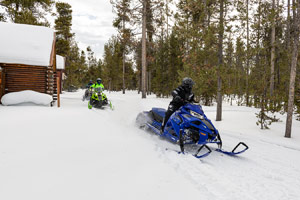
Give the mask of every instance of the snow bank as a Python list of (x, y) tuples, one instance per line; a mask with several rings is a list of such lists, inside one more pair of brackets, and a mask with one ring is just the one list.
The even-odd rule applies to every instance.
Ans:
[(54, 40), (54, 30), (46, 27), (29, 25), (0, 22), (0, 42), (1, 46), (0, 51), (0, 63), (17, 64), (22, 64), (40, 66), (50, 66), (50, 57), (52, 49), (52, 45)]
[(59, 69), (65, 69), (65, 58), (59, 55), (56, 55), (56, 68)]
[(25, 90), (25, 91), (18, 92), (14, 92), (10, 93), (4, 95), (1, 100), (2, 104), (6, 106), (10, 105), (14, 105), (24, 103), (32, 103), (40, 105), (49, 105), (52, 100), (52, 96), (45, 94), (29, 90)]

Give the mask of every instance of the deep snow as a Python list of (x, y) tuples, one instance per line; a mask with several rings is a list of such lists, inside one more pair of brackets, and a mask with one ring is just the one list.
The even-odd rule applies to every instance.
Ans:
[(238, 157), (231, 157), (215, 152), (202, 159), (197, 159), (190, 155), (182, 155), (164, 149), (178, 147), (148, 132), (138, 129), (135, 125), (135, 119), (138, 113), (144, 110), (148, 110), (152, 107), (161, 107), (166, 108), (171, 99), (160, 99), (150, 95), (145, 100), (135, 92), (128, 92), (124, 95), (120, 93), (107, 93), (108, 98), (112, 100), (116, 110), (89, 110), (86, 102), (81, 102), (83, 91), (72, 93), (66, 93), (61, 96), (61, 108), (40, 106), (0, 106), (0, 200), (63, 200), (70, 199), (74, 200), (125, 199), (135, 200), (146, 199), (179, 199), (228, 199), (232, 200), (245, 199), (300, 200), (299, 190), (300, 186), (300, 122), (293, 120), (293, 138), (289, 139), (283, 137), (285, 128), (285, 116), (279, 116), (283, 121), (272, 124), (271, 129), (262, 131), (255, 123), (257, 120), (254, 113), (259, 112), (253, 108), (233, 106), (223, 103), (223, 121), (215, 122), (215, 113), (216, 107), (203, 107), (205, 113), (219, 130), (222, 136), (224, 149), (230, 149), (241, 140), (249, 145), (250, 149)]

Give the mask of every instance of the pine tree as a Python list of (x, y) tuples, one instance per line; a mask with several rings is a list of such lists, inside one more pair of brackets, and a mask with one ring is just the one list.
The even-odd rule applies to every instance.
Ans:
[(102, 71), (103, 65), (101, 59), (97, 60), (90, 46), (88, 46), (86, 52), (87, 50), (87, 68), (88, 68), (87, 72), (85, 76), (86, 76), (85, 81), (86, 79), (86, 84), (89, 80), (93, 80), (91, 81), (95, 82), (97, 78), (103, 78), (102, 75)]
[(64, 83), (64, 88), (68, 90), (70, 88), (74, 88), (82, 87), (84, 84), (85, 86), (84, 79), (84, 75), (86, 71), (86, 65), (85, 60), (80, 52), (80, 50), (77, 45), (74, 41), (71, 43), (70, 50), (68, 53), (66, 67), (65, 71), (66, 71), (67, 78)]
[(70, 4), (61, 2), (57, 2), (55, 5), (56, 7), (57, 15), (56, 13), (55, 25), (54, 27), (56, 31), (56, 54), (66, 57), (66, 62), (65, 67), (67, 79), (65, 82), (65, 88), (74, 87), (80, 87), (86, 84), (84, 82), (85, 77), (84, 73), (86, 72), (86, 64), (83, 60), (82, 54), (76, 43), (73, 38), (74, 38), (74, 33), (71, 33), (72, 19), (72, 9)]
[(115, 37), (113, 36), (104, 47), (103, 70), (103, 78), (106, 84), (108, 84), (108, 89), (111, 91), (118, 91), (122, 89), (122, 57), (121, 44), (119, 40)]
[(119, 36), (122, 46), (122, 62), (123, 74), (122, 78), (123, 82), (123, 94), (125, 94), (125, 90), (126, 86), (125, 82), (126, 56), (129, 52), (129, 46), (131, 42), (131, 29), (127, 26), (130, 22), (130, 14), (131, 16), (130, 4), (131, 0), (111, 0), (111, 2), (114, 6), (117, 17), (114, 21), (113, 25), (117, 28), (119, 32)]
[(179, 39), (183, 44), (181, 49), (182, 53), (183, 68), (179, 74), (180, 79), (181, 79), (187, 76), (191, 77), (196, 83), (193, 90), (198, 97), (207, 105), (211, 104), (213, 98), (215, 97), (217, 80), (216, 78), (217, 54), (217, 45), (215, 42), (217, 39), (217, 30), (218, 32), (217, 24), (211, 22), (212, 18), (217, 19), (217, 15), (212, 15), (216, 10), (216, 5), (210, 1), (204, 2), (181, 0), (178, 5), (178, 12), (176, 15), (177, 26), (176, 27), (176, 32), (178, 33)]
[(143, 0), (142, 5), (143, 5), (142, 18), (142, 80), (141, 78), (142, 85), (141, 90), (142, 88), (142, 98), (146, 98), (146, 87), (147, 79), (146, 81), (147, 75), (146, 77), (147, 67), (147, 60), (146, 62), (147, 55), (146, 48), (147, 50), (146, 43), (146, 32), (147, 14), (147, 0)]
[(74, 33), (71, 33), (72, 21), (72, 9), (70, 4), (58, 2), (57, 4), (56, 2), (56, 7), (57, 13), (55, 21), (55, 25), (54, 27), (57, 32), (56, 33), (56, 53), (67, 58), (68, 52), (69, 54), (71, 42), (74, 36)]
[(253, 8), (254, 1), (244, 0), (237, 0), (236, 4), (236, 8), (238, 12), (238, 21), (240, 24), (237, 28), (239, 29), (238, 34), (241, 40), (247, 41), (245, 42), (245, 62), (241, 72), (240, 75), (239, 90), (239, 100), (243, 100), (241, 95), (245, 95), (245, 102), (247, 106), (250, 106), (249, 97), (251, 88), (250, 84), (251, 80), (250, 80), (249, 76), (251, 69), (251, 64), (252, 56), (251, 54), (252, 50), (250, 38), (251, 29), (250, 31), (251, 23), (251, 19), (250, 15), (252, 6)]
[(270, 95), (272, 98), (274, 91), (274, 77), (275, 59), (275, 29), (276, 31), (275, 26), (276, 15), (275, 12), (275, 0), (272, 0), (272, 15), (271, 19), (272, 23), (271, 40), (271, 68), (270, 89)]
[(3, 21), (5, 21), (6, 20), (5, 15), (5, 13), (0, 12), (0, 22)]
[[(271, 68), (270, 68), (272, 60), (270, 59), (272, 52), (272, 41), (280, 45), (277, 40), (273, 41), (272, 36), (273, 31), (272, 14), (272, 4), (266, 2), (258, 1), (257, 13), (254, 17), (254, 21), (253, 27), (254, 33), (252, 36), (254, 41), (256, 41), (254, 51), (255, 57), (255, 61), (253, 66), (251, 70), (250, 81), (250, 85), (251, 91), (254, 96), (254, 105), (260, 109), (260, 111), (257, 115), (258, 120), (257, 124), (261, 126), (261, 129), (267, 129), (272, 122), (278, 121), (275, 116), (272, 116), (274, 112), (274, 102), (276, 91), (274, 87), (272, 100), (270, 97), (270, 92), (271, 72)], [(279, 39), (280, 37), (280, 30), (279, 26), (276, 26), (276, 38)], [(279, 66), (277, 58), (274, 62), (274, 66)], [(275, 81), (275, 74), (280, 72), (274, 70), (274, 79)], [(274, 81), (274, 86), (276, 86), (276, 82)]]
[(226, 77), (225, 77), (223, 86), (224, 94), (230, 97), (231, 106), (232, 104), (233, 97), (232, 94), (234, 94), (235, 90), (235, 70), (234, 51), (234, 46), (233, 39), (231, 36), (231, 34), (229, 34), (229, 36), (228, 41), (225, 42), (224, 57), (224, 65), (225, 71), (224, 69), (224, 74), (226, 74)]
[[(182, 66), (181, 57), (181, 48), (179, 39), (173, 29), (170, 36), (169, 19), (170, 14), (171, 16), (171, 10), (169, 9), (171, 1), (167, 0), (165, 1), (161, 1), (156, 7), (156, 15), (152, 15), (153, 20), (148, 21), (155, 21), (155, 34), (153, 34), (154, 26), (154, 22), (148, 29), (149, 36), (148, 43), (148, 50), (147, 48), (148, 55), (147, 60), (148, 72), (151, 76), (152, 81), (150, 82), (153, 84), (147, 83), (152, 87), (147, 90), (151, 90), (158, 96), (166, 96), (170, 95), (170, 91), (176, 87), (178, 83), (178, 68)], [(152, 39), (155, 35), (157, 39)], [(150, 17), (146, 18), (149, 19)]]
[[(142, 32), (142, 38), (138, 37), (137, 40), (141, 40), (141, 42), (135, 41), (135, 54), (136, 50), (140, 48), (139, 46), (141, 43), (141, 69), (137, 68), (140, 75), (141, 74), (139, 87), (142, 92), (142, 98), (146, 98), (147, 92), (148, 94), (151, 92), (152, 82), (153, 76), (152, 75), (155, 70), (153, 67), (154, 63), (154, 38), (156, 30), (156, 26), (159, 22), (158, 18), (160, 18), (159, 12), (159, 8), (163, 5), (161, 0), (144, 0), (140, 1), (136, 1), (131, 11), (132, 13), (132, 23), (134, 26), (133, 30), (135, 35), (140, 35), (140, 32)], [(139, 66), (140, 64), (136, 60), (136, 65)], [(136, 57), (138, 59), (140, 58)]]
[[(29, 0), (25, 1), (15, 0), (3, 0), (0, 2), (0, 6), (4, 8), (6, 13), (5, 16), (10, 20), (15, 23), (28, 24), (37, 25), (50, 26), (46, 18), (45, 19), (46, 13), (50, 13), (51, 9), (51, 7), (54, 2), (53, 0)], [(3, 14), (2, 17), (3, 19)]]

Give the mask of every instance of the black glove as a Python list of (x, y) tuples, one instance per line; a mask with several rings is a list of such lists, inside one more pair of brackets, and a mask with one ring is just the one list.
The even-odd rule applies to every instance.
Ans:
[(192, 95), (189, 95), (188, 100), (190, 102), (195, 102), (194, 99), (194, 94), (190, 94)]
[(175, 98), (174, 96), (174, 102), (178, 103), (182, 103), (183, 101), (183, 100), (180, 96), (176, 96)]

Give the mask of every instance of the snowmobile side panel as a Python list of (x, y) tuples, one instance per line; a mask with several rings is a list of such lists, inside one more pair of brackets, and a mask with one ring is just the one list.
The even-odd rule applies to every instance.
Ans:
[(155, 133), (161, 136), (162, 136), (160, 133), (160, 132), (157, 128), (152, 125), (148, 123), (145, 124)]

